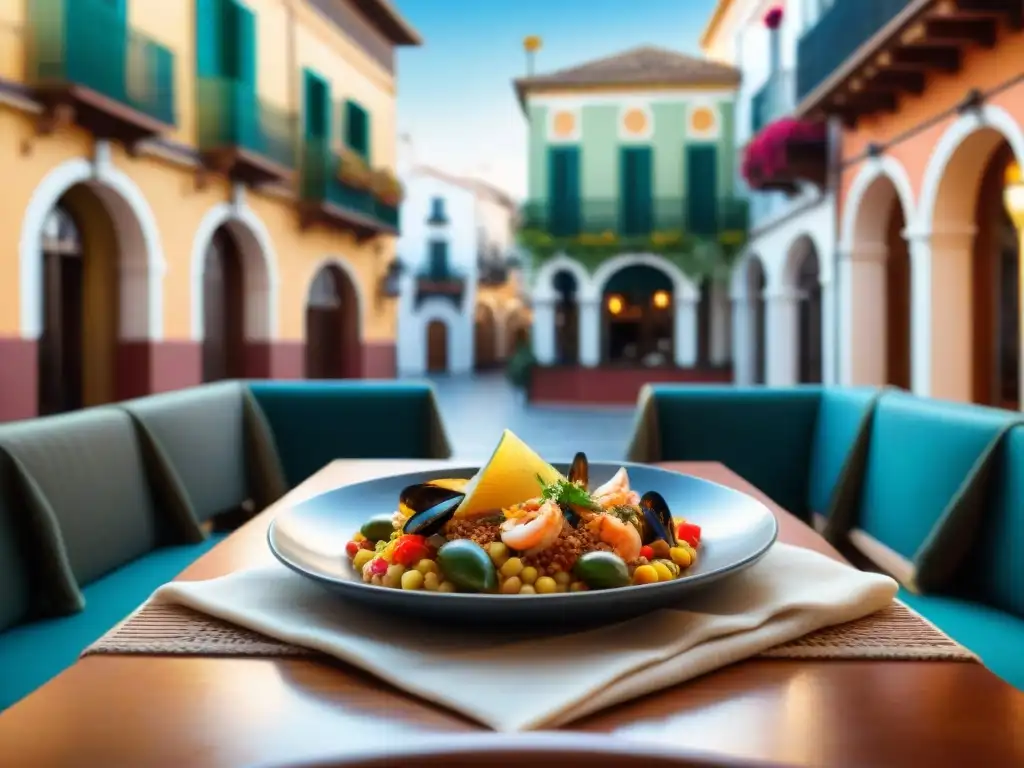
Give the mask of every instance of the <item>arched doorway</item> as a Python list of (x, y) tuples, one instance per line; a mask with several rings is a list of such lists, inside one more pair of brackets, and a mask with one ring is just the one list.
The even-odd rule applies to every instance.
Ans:
[(431, 373), (446, 373), (449, 369), (448, 330), (446, 323), (439, 319), (432, 319), (427, 325), (426, 331), (427, 361), (426, 370)]
[(490, 370), (498, 365), (497, 346), (497, 324), (493, 308), (482, 302), (476, 305), (474, 324), (474, 366), (476, 370)]
[(766, 276), (761, 260), (753, 256), (748, 262), (746, 278), (747, 282), (746, 288), (747, 300), (750, 313), (751, 340), (753, 364), (752, 379), (753, 384), (765, 384), (767, 367), (766, 318), (766, 309), (764, 293), (766, 282)]
[(567, 269), (554, 274), (553, 283), (557, 298), (555, 305), (555, 363), (563, 365), (575, 365), (579, 362), (578, 327), (578, 305), (577, 298), (578, 284), (575, 276)]
[(203, 326), (202, 371), (204, 383), (246, 377), (246, 333), (245, 325), (246, 311), (245, 280), (242, 253), (236, 238), (227, 226), (221, 226), (214, 232), (206, 251), (203, 268)]
[(796, 348), (796, 381), (805, 384), (822, 383), (822, 301), (819, 257), (813, 242), (806, 236), (801, 236), (790, 248), (787, 280), (795, 290), (797, 303), (795, 320)]
[(674, 364), (674, 303), (672, 279), (659, 269), (645, 264), (635, 264), (621, 269), (610, 277), (605, 284), (602, 299), (602, 358), (605, 363), (650, 367)]
[(526, 310), (517, 310), (506, 321), (506, 354), (509, 358), (522, 348), (529, 348), (531, 343), (530, 332), (530, 319)]
[(359, 378), (360, 372), (359, 308), (354, 283), (337, 264), (328, 264), (318, 270), (310, 286), (307, 299), (306, 314), (306, 338), (305, 365), (306, 377), (310, 379), (326, 379)]

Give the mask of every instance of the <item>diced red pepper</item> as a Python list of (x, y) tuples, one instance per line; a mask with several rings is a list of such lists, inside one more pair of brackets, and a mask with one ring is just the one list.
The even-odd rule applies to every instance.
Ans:
[(647, 545), (643, 545), (640, 550), (640, 557), (646, 558), (648, 560), (652, 560), (654, 557), (654, 553), (652, 547)]
[(370, 573), (373, 575), (384, 575), (388, 570), (389, 565), (387, 561), (382, 558), (376, 558), (370, 562)]
[(392, 555), (393, 562), (407, 567), (414, 565), (421, 560), (429, 556), (430, 549), (422, 535), (406, 534), (399, 538)]
[(346, 553), (350, 558), (354, 558), (356, 553), (360, 550), (360, 543), (355, 541), (349, 541), (346, 545), (345, 549)]
[(701, 536), (701, 527), (695, 524), (685, 522), (678, 525), (677, 534), (678, 539), (687, 543), (692, 547), (696, 548), (699, 544)]

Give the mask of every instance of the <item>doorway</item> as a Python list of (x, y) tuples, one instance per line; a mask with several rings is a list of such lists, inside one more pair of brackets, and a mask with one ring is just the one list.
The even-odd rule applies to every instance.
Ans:
[(557, 297), (555, 305), (555, 363), (561, 365), (576, 365), (578, 361), (578, 307), (576, 295), (578, 288), (576, 278), (571, 272), (564, 270), (553, 275), (553, 284)]
[(490, 306), (479, 302), (476, 307), (474, 323), (474, 365), (477, 370), (486, 371), (494, 368), (498, 365), (497, 350), (497, 328), (494, 311)]
[(799, 296), (797, 317), (798, 331), (798, 382), (804, 384), (822, 383), (822, 301), (818, 257), (813, 245), (808, 240), (801, 258), (796, 278), (796, 288)]
[(44, 228), (42, 243), (43, 275), (43, 323), (38, 350), (38, 411), (40, 415), (55, 414), (83, 407), (82, 387), (83, 371), (82, 338), (84, 293), (83, 278), (83, 247), (78, 227), (70, 213), (59, 204), (52, 212)]
[(223, 226), (215, 231), (206, 253), (203, 272), (203, 319), (204, 329), (202, 353), (203, 382), (211, 382), (229, 379), (244, 378), (246, 373), (245, 298), (242, 256), (238, 243), (227, 227)]
[(448, 330), (443, 320), (435, 319), (429, 322), (426, 330), (427, 352), (427, 371), (431, 373), (447, 373), (449, 369)]
[(350, 278), (334, 263), (321, 268), (314, 277), (307, 296), (306, 319), (305, 372), (308, 379), (328, 379), (359, 378), (360, 372), (359, 310), (355, 288)]
[(752, 383), (757, 384), (766, 384), (767, 355), (766, 332), (766, 307), (764, 293), (766, 282), (766, 275), (762, 264), (758, 258), (752, 257), (749, 262), (747, 269), (747, 288), (748, 306), (751, 313), (750, 324), (752, 336), (751, 341), (753, 356), (753, 372)]
[(669, 365), (674, 361), (674, 316), (673, 285), (671, 279), (659, 269), (645, 265), (625, 266), (610, 277), (605, 285), (602, 298), (603, 330), (603, 360), (613, 365), (654, 367)]

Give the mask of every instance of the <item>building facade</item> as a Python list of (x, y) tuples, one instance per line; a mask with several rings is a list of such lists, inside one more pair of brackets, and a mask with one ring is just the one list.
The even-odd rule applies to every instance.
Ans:
[(731, 284), (734, 379), (737, 384), (766, 384), (775, 386), (836, 381), (836, 334), (834, 305), (835, 197), (827, 178), (830, 145), (827, 126), (795, 121), (798, 39), (817, 19), (817, 0), (791, 0), (767, 4), (761, 0), (720, 0), (701, 40), (707, 57), (734, 65), (743, 73), (736, 108), (736, 144), (742, 156), (741, 172), (750, 190), (750, 236), (741, 262), (734, 268)]
[(463, 374), (473, 370), (474, 330), (477, 266), (477, 223), (476, 200), (473, 189), (463, 180), (426, 166), (415, 166), (402, 176), (406, 194), (402, 206), (403, 231), (397, 248), (404, 269), (399, 302), (398, 366), (400, 375), (417, 377), (429, 372)]
[(395, 47), (418, 43), (417, 35), (385, 2), (336, 0), (198, 0), (169, 3), (87, 0), (1, 0), (0, 5), (0, 151), (7, 160), (0, 206), (0, 239), (8, 256), (0, 264), (0, 419), (22, 418), (231, 377), (389, 376), (395, 365), (395, 303), (381, 290), (394, 252), (399, 191), (395, 181)]
[(839, 380), (845, 384), (889, 384), (910, 389), (918, 395), (1018, 408), (1022, 400), (1020, 367), (1021, 353), (1020, 249), (1024, 210), (1020, 163), (1024, 161), (1024, 80), (1024, 10), (1019, 2), (988, 3), (888, 0), (867, 5), (856, 0), (812, 4), (819, 14), (798, 42), (797, 113), (806, 120), (836, 122), (843, 138), (837, 182), (839, 228), (838, 269)]
[(729, 342), (728, 265), (744, 242), (747, 226), (746, 200), (738, 192), (734, 143), (735, 97), (740, 75), (734, 67), (651, 47), (644, 47), (562, 71), (518, 80), (514, 83), (529, 125), (529, 195), (520, 229), (520, 243), (532, 260), (533, 348), (537, 363), (530, 385), (533, 399), (630, 401), (645, 380), (729, 380)]

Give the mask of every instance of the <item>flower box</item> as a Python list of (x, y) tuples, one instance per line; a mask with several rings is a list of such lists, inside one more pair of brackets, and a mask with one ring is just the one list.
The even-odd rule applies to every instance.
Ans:
[(340, 153), (337, 171), (337, 177), (344, 184), (356, 190), (370, 190), (373, 178), (373, 173), (362, 156), (349, 149), (345, 149)]
[(822, 123), (807, 122), (791, 118), (784, 118), (769, 124), (748, 143), (744, 153), (742, 171), (744, 178), (753, 189), (795, 189), (797, 180), (804, 180), (819, 184), (824, 183), (827, 166), (827, 127)]
[(370, 186), (371, 192), (378, 201), (390, 207), (399, 207), (405, 194), (401, 183), (389, 169), (378, 169), (373, 171)]

